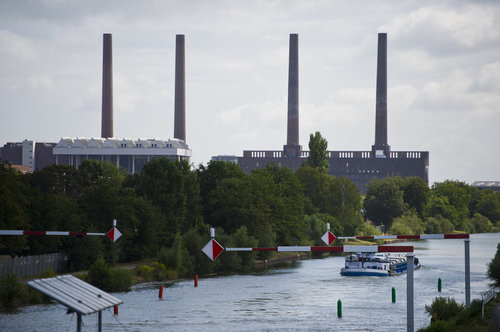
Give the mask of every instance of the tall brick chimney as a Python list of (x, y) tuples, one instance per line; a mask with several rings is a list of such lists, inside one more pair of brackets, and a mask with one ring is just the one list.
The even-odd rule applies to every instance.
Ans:
[(176, 35), (176, 46), (175, 69), (175, 96), (174, 107), (175, 111), (174, 120), (174, 138), (186, 141), (186, 133), (185, 110), (185, 35)]
[(287, 143), (284, 147), (285, 156), (290, 157), (297, 157), (300, 155), (301, 147), (299, 144), (299, 93), (298, 78), (299, 74), (298, 69), (298, 34), (290, 34), (289, 45), (289, 65), (288, 88), (288, 111), (287, 134)]
[(102, 88), (102, 112), (101, 133), (101, 137), (105, 138), (109, 138), (113, 137), (113, 81), (112, 58), (112, 35), (106, 32), (103, 36), (103, 65)]
[(377, 73), (376, 94), (375, 144), (372, 147), (372, 152), (375, 157), (388, 157), (390, 152), (390, 146), (388, 145), (387, 134), (387, 33), (378, 33)]

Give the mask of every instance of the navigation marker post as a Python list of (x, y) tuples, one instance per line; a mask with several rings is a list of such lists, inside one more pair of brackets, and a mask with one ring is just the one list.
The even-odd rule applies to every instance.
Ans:
[(330, 231), (330, 225), (331, 224), (327, 223), (327, 231), (321, 238), (321, 240), (329, 246), (330, 245), (335, 241), (336, 237)]
[(211, 238), (207, 244), (203, 247), (202, 251), (213, 261), (224, 251), (224, 247), (223, 247), (214, 239), (215, 235), (215, 231), (214, 228), (211, 228), (210, 231)]

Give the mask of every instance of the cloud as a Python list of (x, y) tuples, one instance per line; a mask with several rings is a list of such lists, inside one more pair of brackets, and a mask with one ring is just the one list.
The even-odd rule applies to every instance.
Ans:
[(426, 45), (432, 47), (426, 47), (426, 51), (438, 55), (449, 55), (460, 49), (472, 49), (482, 44), (498, 45), (500, 38), (500, 30), (498, 29), (500, 9), (494, 6), (485, 7), (479, 4), (469, 4), (461, 7), (441, 6), (427, 6), (415, 9), (407, 13), (402, 13), (394, 18), (387, 24), (383, 26), (394, 38), (400, 44), (413, 49)]
[(32, 75), (28, 77), (27, 82), (27, 86), (32, 89), (45, 91), (52, 90), (53, 88), (53, 84), (52, 80), (49, 76), (45, 75)]
[(477, 80), (477, 87), (480, 91), (493, 93), (500, 94), (500, 60), (495, 62), (486, 64), (480, 69)]
[(0, 56), (1, 62), (5, 64), (12, 61), (35, 61), (39, 59), (36, 50), (34, 43), (30, 40), (24, 37), (7, 30), (2, 29), (0, 32)]

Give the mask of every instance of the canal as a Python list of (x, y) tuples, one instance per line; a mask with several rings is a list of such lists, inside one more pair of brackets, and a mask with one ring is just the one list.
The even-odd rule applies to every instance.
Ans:
[[(198, 287), (193, 287), (193, 280), (166, 283), (162, 301), (158, 299), (159, 282), (137, 285), (130, 292), (114, 294), (125, 302), (119, 308), (119, 315), (114, 317), (112, 308), (103, 312), (103, 331), (388, 331), (406, 331), (406, 275), (391, 277), (342, 277), (339, 273), (344, 263), (343, 257), (329, 257), (288, 263), (282, 266), (250, 274), (200, 278)], [(415, 247), (415, 254), (423, 266), (414, 272), (415, 329), (429, 325), (431, 319), (425, 312), (425, 306), (438, 296), (452, 297), (462, 304), (465, 300), (464, 240), (429, 240), (406, 243)], [(76, 331), (76, 314), (67, 314), (62, 304), (29, 306), (14, 313), (0, 315), (0, 331)], [(495, 254), (497, 245), (500, 241), (500, 233), (471, 235), (471, 299), (480, 298), (479, 293), (488, 289), (491, 282), (486, 276), (487, 266)], [(97, 331), (97, 314), (83, 317), (83, 331)], [(337, 318), (337, 300), (342, 300), (343, 318)], [(396, 304), (391, 301), (391, 288), (396, 288)], [(442, 293), (437, 290), (438, 278), (442, 278)]]

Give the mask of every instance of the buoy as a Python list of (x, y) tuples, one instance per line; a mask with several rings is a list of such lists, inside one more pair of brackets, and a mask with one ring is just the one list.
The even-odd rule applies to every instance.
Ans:
[(337, 313), (339, 318), (343, 317), (342, 316), (342, 303), (340, 299), (339, 299), (337, 303)]
[(396, 291), (394, 287), (392, 289), (392, 303), (395, 303), (396, 301)]
[(442, 282), (441, 278), (438, 278), (438, 292), (441, 292), (442, 288)]
[(162, 299), (163, 295), (163, 291), (164, 287), (162, 284), (159, 289), (159, 296), (158, 294), (159, 299)]
[(118, 315), (118, 305), (115, 305), (114, 308), (114, 315)]
[(194, 287), (197, 287), (198, 285), (198, 276), (199, 275), (195, 274), (194, 281)]

